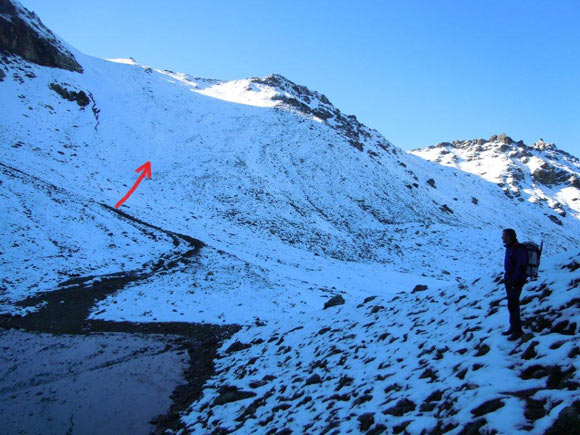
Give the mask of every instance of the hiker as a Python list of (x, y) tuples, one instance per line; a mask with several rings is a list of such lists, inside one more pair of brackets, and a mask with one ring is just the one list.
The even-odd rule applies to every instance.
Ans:
[(504, 229), (502, 235), (502, 240), (506, 249), (505, 253), (504, 268), (505, 272), (504, 279), (507, 297), (509, 314), (510, 328), (502, 333), (504, 335), (509, 335), (508, 340), (513, 341), (522, 336), (523, 332), (521, 327), (520, 308), (520, 295), (527, 278), (526, 271), (528, 264), (528, 253), (526, 247), (518, 242), (516, 233), (514, 229)]

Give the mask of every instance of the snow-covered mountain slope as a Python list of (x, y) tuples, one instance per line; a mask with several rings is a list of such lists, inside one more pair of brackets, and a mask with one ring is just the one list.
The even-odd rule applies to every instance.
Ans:
[(202, 399), (192, 405), (182, 418), (183, 428), (192, 433), (383, 433), (496, 433), (511, 434), (576, 433), (580, 419), (580, 347), (577, 322), (580, 317), (580, 250), (551, 258), (540, 270), (541, 279), (526, 285), (522, 297), (522, 316), (526, 335), (518, 342), (509, 342), (500, 333), (508, 324), (501, 273), (487, 275), (466, 285), (399, 293), (393, 297), (350, 298), (343, 304), (302, 316), (246, 327), (222, 346), (217, 360), (215, 377), (206, 382)]
[(546, 142), (541, 139), (529, 146), (520, 141), (515, 142), (508, 136), (502, 134), (493, 136), (489, 139), (457, 140), (450, 143), (444, 142), (427, 148), (410, 151), (414, 154), (441, 164), (454, 167), (480, 176), (486, 180), (497, 184), (504, 192), (507, 197), (516, 201), (527, 201), (537, 204), (548, 218), (559, 224), (570, 214), (573, 219), (580, 219), (580, 159), (558, 148), (555, 144)]
[[(516, 227), (522, 239), (538, 239), (547, 232), (545, 249), (548, 254), (580, 246), (580, 221), (570, 214), (559, 225), (547, 218), (538, 204), (513, 202), (493, 183), (471, 174), (436, 164), (401, 151), (378, 133), (337, 110), (325, 96), (277, 75), (226, 82), (153, 69), (129, 59), (109, 61), (84, 55), (53, 35), (35, 17), (30, 46), (35, 47), (48, 43), (82, 67), (76, 70), (44, 66), (25, 59), (9, 47), (2, 46), (0, 89), (0, 163), (16, 173), (33, 174), (39, 181), (76, 197), (75, 201), (64, 200), (55, 205), (46, 194), (25, 195), (27, 187), (3, 170), (0, 189), (5, 197), (18, 197), (20, 208), (35, 210), (35, 217), (19, 211), (2, 213), (2, 227), (20, 235), (16, 247), (12, 236), (1, 239), (2, 262), (11, 264), (0, 297), (9, 301), (27, 294), (54, 289), (55, 271), (65, 271), (69, 276), (109, 274), (116, 263), (121, 270), (132, 267), (130, 261), (153, 263), (164, 248), (160, 243), (150, 251), (151, 239), (138, 231), (130, 237), (134, 245), (123, 254), (108, 245), (125, 246), (122, 216), (103, 210), (99, 204), (114, 205), (136, 181), (135, 168), (150, 160), (153, 172), (120, 209), (153, 227), (193, 237), (206, 243), (195, 262), (134, 282), (98, 305), (93, 316), (110, 320), (184, 320), (246, 323), (258, 316), (277, 317), (284, 312), (313, 310), (332, 294), (387, 294), (423, 283), (440, 286), (442, 281), (462, 281), (501, 264), (503, 252), (499, 239), (502, 227)], [(30, 287), (16, 276), (25, 256), (30, 264), (41, 264), (47, 279), (29, 279)], [(75, 243), (66, 222), (79, 220), (84, 202), (93, 217)], [(48, 243), (37, 244), (35, 232), (74, 250), (73, 259), (54, 252)], [(96, 250), (104, 260), (91, 262)], [(111, 221), (97, 225), (101, 218)]]

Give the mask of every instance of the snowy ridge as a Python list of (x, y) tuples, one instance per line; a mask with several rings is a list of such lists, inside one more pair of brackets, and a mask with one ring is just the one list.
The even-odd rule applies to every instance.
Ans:
[(426, 159), (448, 166), (456, 167), (465, 171), (476, 174), (489, 181), (497, 184), (503, 190), (507, 197), (516, 201), (528, 201), (536, 204), (545, 211), (549, 208), (559, 215), (549, 214), (555, 223), (561, 223), (568, 213), (576, 219), (580, 218), (580, 161), (574, 156), (541, 139), (529, 146), (520, 141), (515, 142), (509, 136), (503, 135), (493, 136), (488, 140), (479, 139), (445, 142), (423, 149), (418, 149), (410, 152)]
[[(259, 107), (279, 107), (296, 112), (312, 120), (325, 123), (341, 133), (348, 142), (362, 152), (366, 144), (378, 144), (383, 150), (393, 150), (394, 146), (376, 131), (361, 124), (354, 115), (345, 115), (331, 103), (325, 95), (309, 89), (305, 86), (297, 84), (279, 74), (272, 74), (262, 78), (256, 77), (228, 81), (195, 77), (187, 74), (157, 69), (159, 73), (165, 74), (191, 87), (194, 92), (234, 103), (244, 104)], [(138, 65), (133, 58), (129, 59), (109, 59), (115, 62)], [(141, 66), (146, 69), (150, 67)]]
[(551, 426), (566, 434), (567, 411), (562, 411), (576, 400), (576, 416), (580, 410), (577, 391), (580, 387), (580, 351), (577, 320), (580, 315), (580, 250), (571, 255), (562, 255), (549, 260), (541, 270), (541, 280), (525, 285), (522, 297), (522, 317), (526, 334), (520, 342), (511, 343), (500, 333), (508, 324), (501, 273), (475, 280), (467, 285), (453, 286), (438, 290), (418, 288), (412, 292), (401, 292), (392, 298), (370, 297), (363, 300), (347, 299), (345, 303), (301, 317), (285, 318), (277, 322), (247, 326), (222, 346), (216, 365), (216, 375), (206, 383), (203, 396), (183, 417), (184, 428), (193, 433), (351, 433), (476, 433), (545, 433)]

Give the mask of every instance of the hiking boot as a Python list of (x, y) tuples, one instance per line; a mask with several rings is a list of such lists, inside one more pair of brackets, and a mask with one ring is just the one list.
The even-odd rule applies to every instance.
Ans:
[(512, 334), (512, 330), (510, 329), (506, 330), (501, 333), (503, 336), (508, 336)]
[(523, 334), (523, 332), (521, 331), (517, 332), (515, 332), (511, 334), (508, 338), (509, 341), (514, 341), (520, 338)]

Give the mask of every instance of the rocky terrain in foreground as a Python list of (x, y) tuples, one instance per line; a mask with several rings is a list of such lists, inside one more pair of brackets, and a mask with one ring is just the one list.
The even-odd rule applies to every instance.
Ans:
[(413, 292), (401, 292), (391, 298), (369, 297), (363, 300), (340, 300), (308, 316), (246, 327), (223, 344), (218, 354), (216, 373), (205, 385), (203, 396), (182, 416), (183, 428), (190, 433), (363, 433), (464, 434), (489, 433), (574, 434), (580, 429), (580, 348), (578, 321), (580, 314), (580, 250), (546, 261), (539, 280), (527, 284), (522, 295), (522, 312), (525, 334), (518, 342), (509, 342), (501, 333), (509, 323), (501, 272), (466, 284), (434, 291), (419, 285)]

